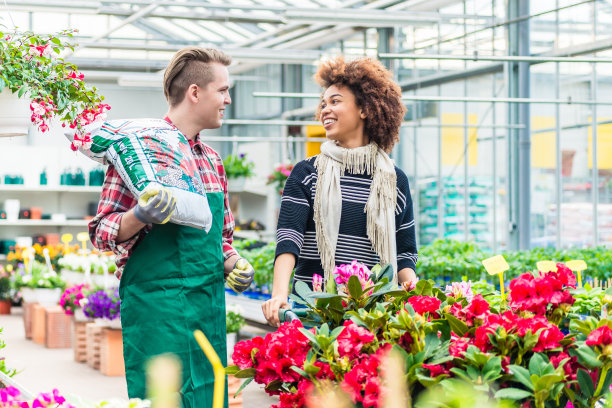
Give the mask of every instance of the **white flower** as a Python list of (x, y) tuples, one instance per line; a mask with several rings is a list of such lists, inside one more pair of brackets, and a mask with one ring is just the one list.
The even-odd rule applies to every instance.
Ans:
[(237, 314), (242, 315), (243, 313), (243, 309), (240, 305), (232, 303), (231, 303), (226, 306), (226, 313), (233, 312)]
[(27, 283), (31, 281), (32, 277), (31, 275), (25, 275), (22, 277), (22, 281), (25, 283)]
[(34, 114), (38, 116), (41, 116), (45, 114), (46, 112), (44, 106), (36, 102), (31, 102), (30, 107)]

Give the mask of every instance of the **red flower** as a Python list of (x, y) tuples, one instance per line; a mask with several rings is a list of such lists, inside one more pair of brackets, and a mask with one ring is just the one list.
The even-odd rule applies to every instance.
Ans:
[(260, 337), (256, 337), (251, 340), (242, 341), (237, 343), (234, 348), (234, 351), (232, 355), (232, 359), (234, 364), (238, 365), (241, 370), (248, 368), (253, 367), (252, 351), (256, 352), (263, 347), (264, 343), (264, 339)]
[(361, 361), (354, 366), (349, 372), (345, 374), (344, 378), (340, 385), (343, 390), (349, 395), (354, 403), (361, 402), (364, 407), (378, 407), (378, 400), (380, 393), (380, 381), (378, 378), (378, 367), (380, 363), (380, 358), (376, 355), (365, 355)]
[(556, 278), (561, 282), (563, 286), (567, 286), (569, 287), (576, 288), (576, 284), (577, 282), (576, 277), (571, 270), (562, 263), (557, 263), (557, 271), (549, 273), (556, 275)]
[(414, 341), (410, 333), (408, 332), (407, 332), (400, 336), (398, 340), (398, 345), (408, 352), (412, 351), (411, 350), (412, 345)]
[(437, 312), (439, 310), (441, 302), (438, 298), (434, 297), (426, 296), (422, 296), (414, 296), (408, 299), (407, 303), (411, 305), (416, 313), (422, 314), (429, 313), (436, 318), (440, 317)]
[(430, 374), (432, 378), (439, 377), (437, 376), (444, 375), (450, 375), (450, 371), (445, 367), (441, 365), (435, 365), (423, 364), (422, 367), (430, 370)]
[(298, 383), (298, 384), (296, 393), (281, 393), (279, 397), (279, 405), (272, 405), (271, 408), (301, 408), (306, 406), (306, 396), (310, 394), (312, 390), (312, 383), (304, 378), (303, 380)]
[(320, 367), (320, 369), (315, 376), (318, 379), (328, 379), (333, 380), (337, 379), (329, 364), (317, 360), (314, 364), (315, 366)]
[(561, 362), (566, 359), (570, 359), (564, 364), (563, 368), (568, 380), (573, 381), (577, 381), (577, 370), (580, 366), (577, 361), (577, 356), (570, 357), (566, 352), (561, 352), (549, 356), (551, 362), (556, 369)]
[(612, 330), (606, 325), (592, 331), (587, 337), (586, 344), (590, 346), (606, 346), (612, 343)]
[(338, 344), (338, 351), (341, 357), (345, 356), (354, 357), (360, 353), (364, 345), (373, 341), (374, 341), (375, 337), (370, 331), (365, 328), (363, 328), (350, 321), (346, 321), (344, 324), (344, 329), (337, 338)]
[(454, 338), (456, 339), (451, 338), (451, 341), (449, 347), (449, 354), (455, 357), (459, 358), (463, 358), (463, 354), (467, 349), (470, 344), (470, 339), (466, 337), (462, 337), (460, 338)]

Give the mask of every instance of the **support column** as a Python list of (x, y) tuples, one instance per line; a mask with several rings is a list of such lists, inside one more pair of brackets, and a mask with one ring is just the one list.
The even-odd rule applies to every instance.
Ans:
[[(509, 107), (508, 118), (510, 125), (523, 125), (521, 129), (510, 129), (508, 134), (509, 158), (509, 190), (509, 238), (508, 242), (510, 249), (528, 249), (530, 245), (530, 175), (531, 171), (530, 152), (531, 147), (530, 122), (530, 103), (511, 103)], [(508, 96), (518, 98), (530, 98), (530, 64), (526, 62), (508, 62), (507, 66), (508, 88)], [(509, 55), (516, 56), (530, 56), (529, 45), (530, 41), (529, 20), (521, 20), (508, 26), (507, 34)], [(512, 20), (529, 15), (529, 0), (508, 0), (508, 19)]]

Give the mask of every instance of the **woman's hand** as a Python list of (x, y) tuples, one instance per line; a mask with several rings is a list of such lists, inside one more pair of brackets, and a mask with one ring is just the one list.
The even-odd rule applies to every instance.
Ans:
[(289, 306), (287, 296), (280, 296), (276, 297), (273, 297), (265, 302), (262, 306), (262, 310), (266, 319), (270, 325), (277, 327), (281, 326), (280, 325), (279, 314), (279, 309), (283, 308), (288, 310)]

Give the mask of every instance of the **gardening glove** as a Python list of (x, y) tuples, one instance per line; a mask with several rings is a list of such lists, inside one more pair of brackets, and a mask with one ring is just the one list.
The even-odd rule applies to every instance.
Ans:
[(134, 214), (138, 220), (146, 224), (164, 224), (169, 220), (176, 207), (176, 200), (170, 190), (162, 187), (156, 187), (149, 189), (139, 198), (138, 203), (134, 208)]
[(228, 274), (226, 281), (228, 285), (231, 289), (237, 293), (242, 293), (250, 286), (254, 279), (254, 270), (250, 263), (244, 258), (240, 258), (235, 264), (232, 271)]

